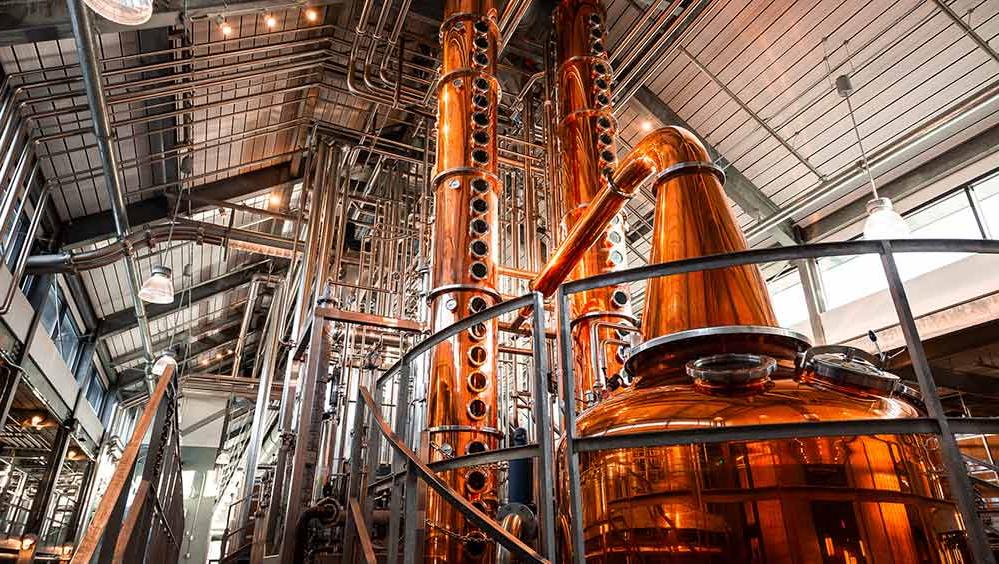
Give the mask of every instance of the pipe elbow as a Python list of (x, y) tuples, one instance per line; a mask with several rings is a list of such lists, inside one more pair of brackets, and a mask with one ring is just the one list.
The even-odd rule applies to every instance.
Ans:
[(636, 192), (639, 186), (648, 178), (662, 173), (674, 166), (683, 163), (710, 163), (711, 159), (707, 151), (694, 134), (683, 128), (675, 126), (666, 126), (652, 132), (642, 139), (625, 158), (621, 160), (613, 176), (614, 183), (620, 191), (630, 194)]

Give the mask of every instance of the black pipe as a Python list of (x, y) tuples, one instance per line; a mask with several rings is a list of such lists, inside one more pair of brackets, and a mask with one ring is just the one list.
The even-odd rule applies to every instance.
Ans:
[[(533, 458), (512, 459), (509, 463), (508, 491), (509, 503), (518, 503), (529, 505), (533, 503)], [(513, 431), (512, 446), (524, 446), (528, 444), (527, 430), (519, 426)]]

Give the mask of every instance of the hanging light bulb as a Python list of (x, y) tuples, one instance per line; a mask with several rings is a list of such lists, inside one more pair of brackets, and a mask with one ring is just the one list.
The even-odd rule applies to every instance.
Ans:
[(174, 300), (174, 288), (171, 276), (172, 272), (170, 268), (161, 265), (153, 266), (150, 276), (145, 281), (139, 291), (138, 296), (145, 302), (157, 304), (171, 304)]
[(850, 96), (854, 93), (854, 88), (848, 75), (841, 75), (836, 78), (835, 83), (838, 94), (846, 100), (848, 112), (861, 154), (863, 166), (867, 174), (873, 197), (866, 205), (868, 216), (864, 226), (864, 238), (868, 240), (908, 238), (910, 234), (908, 225), (899, 213), (895, 211), (889, 198), (879, 196), (876, 183), (867, 157), (854, 113)]
[(271, 14), (266, 14), (264, 17), (265, 25), (269, 28), (274, 28), (277, 24), (277, 20), (275, 16)]
[(158, 376), (162, 376), (168, 366), (176, 369), (177, 363), (174, 351), (164, 351), (156, 361), (152, 368), (152, 374)]
[(305, 11), (305, 17), (309, 22), (313, 22), (317, 21), (318, 17), (318, 12), (313, 8), (307, 8)]
[(908, 225), (899, 213), (894, 210), (890, 199), (886, 197), (880, 197), (870, 200), (867, 204), (868, 217), (864, 225), (864, 238), (868, 240), (891, 239), (900, 239), (909, 237), (911, 233)]
[(153, 12), (153, 0), (84, 0), (85, 5), (106, 19), (122, 25), (140, 25), (149, 21)]
[(219, 27), (221, 33), (225, 36), (229, 36), (233, 31), (231, 26), (223, 16), (218, 16), (217, 20)]

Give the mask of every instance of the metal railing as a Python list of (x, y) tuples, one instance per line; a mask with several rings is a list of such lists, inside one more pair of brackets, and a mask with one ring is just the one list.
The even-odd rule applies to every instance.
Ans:
[(750, 264), (848, 255), (875, 254), (880, 256), (892, 300), (928, 413), (926, 418), (895, 420), (835, 421), (807, 423), (755, 425), (709, 429), (685, 429), (644, 433), (632, 433), (609, 436), (575, 437), (576, 413), (572, 402), (563, 401), (569, 500), (569, 514), (577, 516), (570, 525), (571, 551), (575, 562), (585, 562), (585, 553), (578, 453), (610, 449), (712, 443), (745, 440), (770, 440), (784, 438), (905, 433), (925, 433), (939, 436), (943, 459), (957, 507), (967, 528), (969, 546), (976, 562), (991, 564), (994, 560), (983, 525), (978, 515), (975, 496), (955, 435), (969, 433), (994, 433), (999, 431), (999, 418), (948, 418), (944, 413), (895, 259), (896, 253), (919, 252), (950, 252), (999, 254), (999, 241), (926, 239), (917, 240), (853, 241), (753, 250), (645, 266), (566, 283), (559, 288), (557, 296), (562, 374), (562, 398), (575, 398), (569, 297), (579, 292), (660, 277)]
[[(375, 381), (373, 394), (364, 386), (358, 387), (355, 403), (348, 489), (348, 512), (344, 537), (344, 561), (352, 561), (359, 542), (365, 558), (370, 563), (375, 556), (369, 535), (372, 514), (371, 499), (368, 493), (384, 439), (392, 453), (392, 474), (380, 480), (390, 480), (402, 486), (390, 488), (389, 532), (386, 547), (386, 562), (398, 562), (401, 525), (405, 518), (402, 550), (404, 563), (417, 561), (424, 525), (421, 504), (424, 488), (429, 487), (492, 540), (527, 562), (554, 562), (555, 541), (553, 482), (554, 471), (551, 410), (545, 342), (543, 295), (532, 293), (493, 306), (467, 318), (433, 335), (416, 345)], [(453, 458), (428, 464), (404, 441), (410, 430), (408, 411), (413, 366), (418, 359), (438, 345), (475, 325), (524, 308), (533, 308), (531, 337), (534, 368), (533, 386), (535, 443), (525, 446), (501, 449)], [(439, 471), (511, 460), (533, 457), (538, 459), (540, 483), (536, 485), (539, 515), (539, 551), (535, 551), (475, 507), (436, 475)], [(383, 385), (397, 376), (399, 381), (394, 421), (391, 426), (382, 414)]]

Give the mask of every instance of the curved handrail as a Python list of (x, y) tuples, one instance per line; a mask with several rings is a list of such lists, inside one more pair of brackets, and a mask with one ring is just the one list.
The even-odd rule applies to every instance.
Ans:
[(360, 386), (360, 394), (374, 423), (393, 449), (405, 458), (409, 467), (430, 487), (448, 503), (459, 511), (468, 521), (481, 528), (488, 537), (527, 561), (546, 564), (550, 562), (504, 529), (445, 484), (428, 465), (420, 460), (389, 427), (387, 423), (378, 411), (377, 405), (366, 387)]
[(375, 387), (379, 387), (390, 377), (400, 370), (402, 365), (410, 363), (416, 358), (430, 351), (439, 344), (479, 323), (485, 322), (500, 316), (534, 304), (537, 292), (532, 292), (519, 297), (498, 303), (431, 335), (417, 344), (392, 365), (376, 380)]

